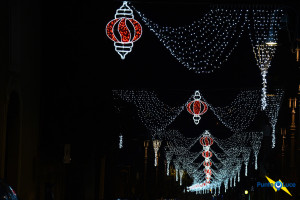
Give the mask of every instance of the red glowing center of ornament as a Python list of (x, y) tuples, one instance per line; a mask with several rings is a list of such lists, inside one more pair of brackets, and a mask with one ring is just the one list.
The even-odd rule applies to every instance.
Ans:
[[(121, 18), (117, 18), (112, 20), (108, 23), (106, 27), (106, 31), (107, 35), (112, 41), (122, 43), (128, 43), (137, 41), (141, 36), (142, 32), (142, 28), (139, 22), (132, 18), (129, 18), (123, 17)], [(130, 29), (128, 26), (126, 25), (130, 25)], [(116, 34), (116, 30), (118, 34), (117, 35)], [(118, 35), (120, 36), (118, 37), (116, 36)], [(117, 29), (115, 27), (116, 25)]]
[(207, 158), (211, 158), (212, 156), (212, 152), (208, 151), (203, 151), (202, 154), (203, 157)]
[(212, 165), (211, 161), (206, 161), (208, 162), (204, 161), (203, 164), (205, 167), (210, 167)]
[(195, 115), (202, 115), (207, 111), (208, 107), (206, 103), (202, 101), (197, 99), (197, 100), (192, 101), (187, 104), (187, 109), (190, 114)]
[(206, 147), (207, 146), (211, 146), (213, 143), (213, 139), (211, 137), (205, 136), (201, 138), (200, 139), (200, 143), (201, 145)]

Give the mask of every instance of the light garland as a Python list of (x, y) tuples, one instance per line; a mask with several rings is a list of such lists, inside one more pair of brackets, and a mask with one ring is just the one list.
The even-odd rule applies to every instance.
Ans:
[(161, 141), (159, 140), (153, 140), (153, 146), (155, 154), (154, 166), (156, 167), (158, 164), (158, 151), (161, 145)]
[(165, 104), (160, 100), (159, 100), (157, 96), (154, 92), (139, 90), (141, 91), (123, 90), (113, 90), (113, 95), (119, 97), (123, 100), (127, 102), (134, 103), (138, 110), (139, 117), (145, 126), (150, 132), (153, 138), (162, 134), (163, 134), (166, 129), (176, 118), (184, 109), (184, 105), (177, 107), (171, 107)]
[(257, 90), (244, 90), (239, 93), (234, 100), (230, 105), (231, 106), (219, 107), (214, 107), (213, 105), (209, 104), (208, 105), (213, 112), (222, 123), (228, 128), (232, 131), (236, 133), (243, 131), (247, 128), (249, 127), (249, 126), (255, 118), (256, 115), (259, 109), (258, 110), (259, 100), (259, 91)]
[(168, 149), (167, 145), (165, 148), (165, 153), (167, 164), (167, 169), (166, 173), (168, 177), (169, 175), (170, 164), (174, 153), (171, 151), (166, 149)]
[(250, 142), (251, 142), (252, 147), (255, 157), (255, 170), (259, 169), (258, 168), (258, 154), (261, 146), (261, 142), (263, 137), (263, 132), (252, 132), (251, 134), (252, 138)]
[(277, 42), (277, 33), (279, 28), (278, 24), (282, 15), (283, 10), (271, 10), (225, 9), (211, 9), (200, 19), (189, 25), (175, 28), (167, 26), (161, 26), (154, 22), (148, 18), (134, 7), (133, 8), (141, 18), (145, 24), (158, 38), (163, 44), (178, 61), (189, 69), (199, 73), (210, 73), (221, 66), (226, 61), (238, 44), (239, 39), (247, 26), (249, 30), (249, 34), (252, 44), (254, 53), (258, 64), (260, 68), (263, 81), (262, 98), (262, 109), (265, 109), (266, 103), (266, 92), (267, 84), (266, 77), (271, 59), (274, 55), (275, 51), (275, 45)]
[(194, 71), (197, 73), (210, 73), (221, 66), (225, 62), (227, 61), (229, 56), (231, 55), (244, 31), (244, 27), (247, 20), (247, 10), (223, 9), (212, 9), (199, 20), (187, 26), (174, 28), (175, 27), (161, 26), (153, 22), (134, 7), (132, 6), (134, 9), (142, 19), (146, 26), (153, 32), (163, 44), (178, 61), (189, 69)]
[(187, 138), (182, 135), (178, 130), (169, 130), (163, 135), (162, 136), (163, 140), (167, 141), (168, 149), (174, 153), (174, 155), (180, 156), (181, 155), (186, 155), (189, 149), (196, 143), (198, 138)]
[(180, 185), (182, 185), (182, 179), (184, 172), (184, 170), (180, 169), (179, 171), (180, 181)]
[[(261, 110), (265, 110), (267, 103), (266, 99), (267, 97), (267, 81), (266, 77), (268, 72), (268, 70), (271, 65), (271, 61), (275, 54), (278, 37), (279, 23), (282, 16), (282, 10), (253, 10), (252, 20), (248, 19), (249, 20), (248, 24), (249, 34), (251, 41), (255, 58), (261, 71), (262, 81), (263, 88), (262, 86), (261, 103)], [(269, 41), (272, 40), (272, 43)], [(252, 26), (249, 25), (252, 24)]]
[[(110, 40), (114, 41), (115, 50), (121, 57), (121, 59), (125, 59), (126, 55), (131, 52), (133, 46), (133, 42), (135, 42), (141, 37), (142, 33), (142, 28), (139, 22), (134, 19), (134, 17), (132, 9), (127, 5), (127, 1), (124, 1), (122, 6), (116, 11), (115, 18), (108, 23), (106, 27), (106, 33)], [(117, 31), (118, 29), (118, 34), (115, 34), (115, 26), (118, 26)], [(131, 24), (131, 32), (127, 24)], [(120, 37), (116, 36), (119, 35)]]
[(122, 149), (123, 147), (123, 138), (122, 134), (120, 134), (119, 139), (119, 149)]
[(277, 122), (279, 111), (283, 97), (285, 91), (277, 89), (276, 91), (275, 89), (275, 94), (271, 94), (267, 96), (267, 106), (265, 110), (265, 112), (269, 119), (269, 121), (272, 127), (272, 148), (275, 148), (276, 141), (275, 128)]

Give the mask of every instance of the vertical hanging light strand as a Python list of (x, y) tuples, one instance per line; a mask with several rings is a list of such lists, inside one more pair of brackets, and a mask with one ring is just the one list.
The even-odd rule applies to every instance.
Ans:
[(153, 140), (153, 146), (155, 155), (154, 166), (157, 166), (158, 164), (158, 151), (161, 145), (161, 141), (159, 140)]
[(254, 152), (255, 160), (255, 170), (259, 169), (258, 168), (258, 154), (261, 146), (261, 142), (263, 137), (263, 132), (252, 132), (252, 138), (251, 142), (253, 151)]
[(275, 129), (277, 122), (279, 111), (281, 106), (282, 98), (283, 100), (284, 91), (279, 89), (277, 89), (274, 94), (271, 94), (267, 96), (267, 100), (268, 104), (265, 111), (266, 114), (272, 127), (272, 148), (275, 148), (276, 141), (276, 137), (275, 133), (276, 129)]
[(253, 50), (255, 57), (258, 66), (261, 71), (262, 82), (261, 103), (261, 109), (265, 111), (267, 104), (267, 78), (268, 70), (271, 65), (271, 61), (275, 54), (277, 41), (278, 41), (278, 37), (279, 23), (284, 11), (276, 9), (277, 10), (253, 10), (252, 15), (252, 20), (248, 19), (248, 26), (250, 39), (252, 44)]

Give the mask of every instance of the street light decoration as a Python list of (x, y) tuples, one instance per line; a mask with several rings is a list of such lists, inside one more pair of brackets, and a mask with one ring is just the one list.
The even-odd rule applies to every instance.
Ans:
[(193, 115), (193, 118), (194, 122), (196, 125), (200, 123), (199, 122), (201, 118), (200, 116), (207, 112), (208, 108), (207, 104), (205, 102), (201, 101), (201, 96), (199, 91), (197, 90), (193, 96), (194, 100), (189, 102), (186, 106), (188, 112)]
[(126, 1), (124, 1), (122, 6), (116, 11), (115, 18), (108, 23), (106, 27), (106, 33), (109, 39), (110, 38), (114, 43), (115, 49), (117, 53), (121, 56), (121, 59), (125, 59), (125, 56), (130, 52), (131, 52), (133, 46), (133, 42), (137, 41), (141, 36), (142, 34), (142, 28), (140, 24), (137, 20), (134, 19), (134, 17), (132, 9), (128, 6)]

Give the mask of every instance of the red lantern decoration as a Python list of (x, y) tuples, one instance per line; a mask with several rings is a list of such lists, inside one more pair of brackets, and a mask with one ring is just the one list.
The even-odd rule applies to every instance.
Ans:
[(137, 41), (141, 36), (142, 34), (142, 28), (139, 22), (134, 19), (133, 12), (128, 5), (126, 1), (124, 1), (122, 6), (116, 11), (115, 18), (108, 23), (106, 27), (106, 33), (109, 38), (114, 42), (115, 49), (117, 52), (121, 57), (121, 59), (125, 59), (125, 57), (131, 50), (133, 46), (133, 42)]
[(202, 154), (203, 157), (206, 158), (211, 158), (212, 156), (212, 152), (210, 151), (203, 151)]
[(209, 135), (204, 135), (204, 136), (200, 138), (200, 144), (205, 147), (210, 146), (212, 145), (214, 141), (213, 140)]
[(201, 118), (200, 116), (207, 112), (208, 108), (208, 107), (206, 103), (200, 100), (201, 98), (201, 96), (199, 91), (195, 91), (194, 98), (193, 96), (194, 100), (190, 102), (186, 105), (186, 107), (188, 112), (193, 115), (193, 119), (195, 124), (197, 125), (199, 122)]
[(203, 163), (204, 167), (211, 167), (212, 166), (212, 162), (210, 161), (204, 161)]

